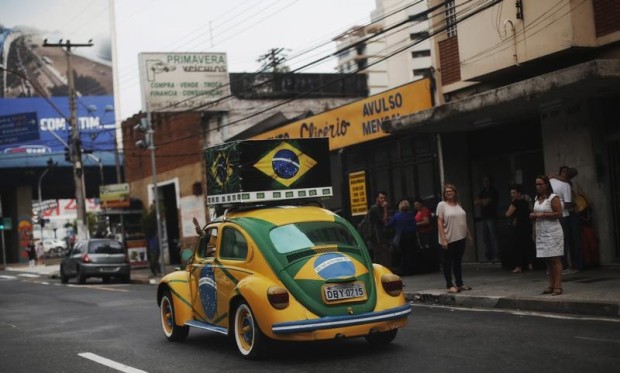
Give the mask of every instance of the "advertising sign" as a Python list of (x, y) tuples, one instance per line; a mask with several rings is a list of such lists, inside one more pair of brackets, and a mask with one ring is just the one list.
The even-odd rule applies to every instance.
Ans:
[(381, 123), (387, 120), (391, 120), (432, 107), (431, 98), (430, 79), (423, 79), (387, 91), (308, 118), (303, 119), (253, 137), (253, 139), (296, 138), (328, 137), (330, 151), (360, 143), (381, 138), (389, 135), (382, 130)]
[(367, 195), (366, 190), (366, 182), (365, 171), (361, 171), (357, 172), (349, 173), (349, 190), (351, 210), (351, 216), (365, 215), (368, 209)]
[(327, 138), (310, 139), (262, 140), (232, 142), (209, 148), (205, 151), (207, 182), (207, 203), (214, 204), (248, 203), (306, 198), (323, 198), (332, 196), (329, 150)]
[[(76, 7), (72, 0), (3, 0), (0, 5), (0, 100), (0, 168), (45, 167), (50, 156), (63, 159), (65, 147), (70, 135), (69, 120), (71, 116), (68, 94), (67, 61), (66, 48), (57, 46), (62, 40), (83, 43), (91, 42), (94, 46), (72, 48), (71, 60), (76, 96), (76, 112), (83, 148), (92, 152), (107, 165), (114, 165), (115, 117), (114, 113), (111, 32), (108, 0), (92, 0), (87, 7)], [(72, 166), (67, 162), (60, 162), (59, 166)], [(44, 46), (45, 39), (49, 43), (56, 46)], [(76, 30), (80, 30), (79, 35), (73, 34)]]
[(36, 112), (32, 113), (24, 113), (4, 116), (0, 116), (0, 145), (26, 141), (37, 140), (40, 138)]
[(101, 207), (105, 209), (110, 208), (124, 208), (130, 206), (130, 189), (128, 183), (124, 183), (120, 184), (116, 184), (104, 185), (100, 186), (100, 197)]
[(226, 104), (216, 101), (229, 95), (230, 89), (226, 53), (139, 53), (139, 65), (142, 89), (142, 103), (144, 111), (157, 112), (165, 112), (195, 110), (207, 111), (214, 110), (228, 110)]

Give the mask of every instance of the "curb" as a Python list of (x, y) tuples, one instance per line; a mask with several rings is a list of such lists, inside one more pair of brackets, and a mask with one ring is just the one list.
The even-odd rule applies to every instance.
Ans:
[(414, 303), (473, 308), (506, 309), (524, 311), (551, 313), (568, 314), (584, 316), (592, 316), (620, 318), (620, 303), (578, 301), (570, 300), (545, 300), (530, 298), (508, 297), (476, 296), (472, 296), (456, 294), (432, 293), (419, 292), (415, 293), (405, 293), (406, 300)]

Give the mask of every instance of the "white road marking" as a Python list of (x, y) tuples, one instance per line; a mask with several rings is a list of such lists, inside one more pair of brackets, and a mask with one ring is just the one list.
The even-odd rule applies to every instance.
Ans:
[(37, 274), (23, 273), (21, 274), (16, 275), (20, 277), (34, 278), (38, 278), (41, 276)]
[(577, 336), (575, 338), (591, 341), (607, 343), (620, 343), (620, 340), (612, 340), (608, 339), (594, 338)]
[(105, 285), (83, 285), (85, 284), (80, 285), (68, 284), (67, 287), (84, 288), (94, 289), (101, 290), (116, 292), (128, 292), (131, 290), (125, 289), (108, 287)]
[(79, 353), (78, 356), (88, 359), (100, 364), (117, 370), (122, 372), (131, 373), (146, 373), (148, 372), (138, 369), (134, 368), (124, 364), (120, 363), (114, 361), (97, 355), (89, 352)]
[(0, 274), (0, 279), (13, 280), (17, 279), (17, 276), (1, 275)]

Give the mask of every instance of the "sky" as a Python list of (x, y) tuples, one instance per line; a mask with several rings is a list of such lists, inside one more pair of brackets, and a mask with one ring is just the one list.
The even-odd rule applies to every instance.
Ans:
[[(261, 64), (255, 61), (272, 48), (285, 48), (290, 60), (288, 64), (291, 70), (335, 52), (335, 43), (330, 42), (334, 37), (356, 25), (368, 24), (376, 0), (172, 0), (2, 0), (0, 4), (0, 24), (9, 27), (26, 25), (49, 31), (51, 35), (59, 35), (74, 43), (85, 43), (92, 38), (95, 46), (113, 31), (116, 37), (115, 62), (117, 90), (116, 113), (117, 121), (121, 121), (141, 111), (141, 91), (138, 67), (138, 53), (145, 52), (223, 52), (227, 54), (229, 72), (256, 72)], [(331, 59), (304, 72), (335, 72), (335, 59)], [(114, 27), (110, 28), (111, 21), (110, 4), (114, 7)]]
[[(121, 100), (120, 104), (123, 119), (140, 111), (140, 99), (138, 65), (138, 52), (223, 52), (227, 54), (229, 72), (256, 72), (261, 66), (256, 60), (272, 48), (286, 48), (290, 58), (329, 41), (352, 26), (369, 23), (371, 11), (375, 8), (375, 0), (228, 0), (224, 1), (202, 0), (116, 0), (116, 34), (118, 62), (117, 66)], [(331, 42), (322, 48), (292, 59), (289, 68), (301, 66), (335, 51), (335, 43)], [(328, 62), (307, 72), (335, 72), (335, 59)]]

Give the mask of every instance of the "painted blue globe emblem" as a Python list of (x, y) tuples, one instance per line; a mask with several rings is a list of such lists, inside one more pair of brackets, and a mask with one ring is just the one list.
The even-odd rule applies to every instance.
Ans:
[(292, 151), (288, 149), (282, 149), (277, 151), (272, 160), (272, 167), (276, 175), (281, 178), (285, 179), (289, 179), (295, 176), (299, 172), (300, 168), (299, 159), (297, 155)]
[(214, 271), (212, 265), (207, 265), (201, 270), (199, 282), (199, 290), (201, 302), (205, 313), (207, 317), (211, 319), (215, 317), (217, 309), (217, 286), (215, 282), (214, 275)]
[(315, 259), (314, 268), (317, 274), (324, 279), (355, 276), (355, 267), (350, 258), (340, 253), (326, 253)]

